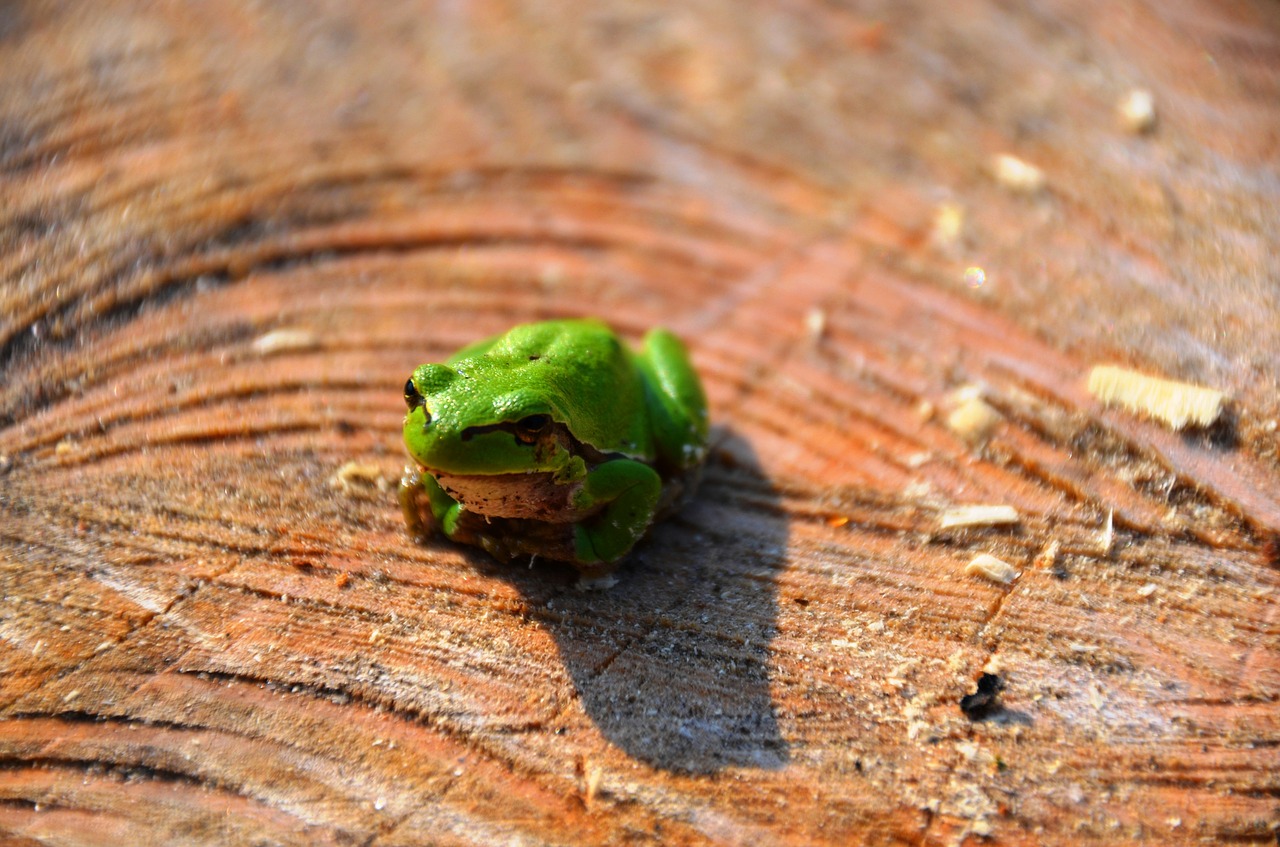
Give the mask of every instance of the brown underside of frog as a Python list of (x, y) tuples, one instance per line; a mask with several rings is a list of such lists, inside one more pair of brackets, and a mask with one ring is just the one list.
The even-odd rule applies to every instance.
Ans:
[(567, 524), (586, 518), (595, 509), (585, 512), (572, 506), (573, 497), (581, 489), (581, 481), (558, 485), (550, 472), (485, 475), (475, 474), (456, 474), (432, 471), (432, 475), (444, 491), (455, 500), (464, 504), (470, 512), (479, 513), (487, 518), (526, 519), (553, 524)]
[[(611, 574), (626, 557), (615, 562), (581, 563), (575, 560), (573, 526), (591, 518), (604, 508), (602, 503), (584, 511), (572, 508), (571, 499), (582, 483), (555, 484), (550, 473), (482, 475), (431, 474), (449, 495), (464, 505), (451, 541), (480, 547), (496, 559), (506, 562), (532, 556), (571, 563), (585, 579)], [(664, 478), (662, 494), (650, 526), (670, 516), (695, 494), (701, 475), (701, 465)], [(419, 486), (405, 505), (407, 521), (413, 534), (425, 537), (441, 534), (425, 491)], [(406, 479), (428, 471), (413, 462), (405, 470)]]

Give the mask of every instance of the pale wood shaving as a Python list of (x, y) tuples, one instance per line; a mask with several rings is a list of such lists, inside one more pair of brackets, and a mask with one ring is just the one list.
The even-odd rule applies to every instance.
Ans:
[(590, 764), (586, 766), (585, 777), (585, 791), (587, 804), (590, 806), (596, 799), (600, 793), (604, 778), (604, 769), (598, 765), (594, 764)]
[(1144, 413), (1164, 423), (1175, 431), (1190, 425), (1202, 427), (1212, 424), (1221, 414), (1226, 396), (1220, 391), (1187, 383), (1148, 376), (1135, 371), (1115, 366), (1104, 365), (1093, 367), (1088, 379), (1088, 391), (1106, 406), (1119, 405), (1133, 412)]
[(1143, 134), (1154, 129), (1156, 122), (1156, 115), (1154, 98), (1151, 92), (1143, 89), (1133, 89), (1128, 92), (1116, 107), (1123, 127), (1133, 134)]
[(313, 349), (318, 346), (318, 339), (311, 331), (303, 329), (290, 329), (286, 328), (271, 331), (261, 336), (253, 342), (252, 346), (254, 351), (262, 357), (288, 352), (295, 352)]
[(986, 438), (1002, 420), (1001, 414), (989, 404), (980, 398), (970, 398), (960, 403), (947, 417), (947, 427), (964, 439), (971, 441), (978, 441)]
[(1047, 569), (1053, 567), (1056, 562), (1060, 547), (1060, 543), (1056, 538), (1045, 545), (1036, 557), (1035, 562), (1038, 567)]
[(941, 529), (957, 527), (1010, 525), (1018, 523), (1020, 519), (1017, 511), (1014, 507), (1006, 505), (973, 505), (949, 509), (940, 516), (939, 525)]
[(350, 461), (340, 467), (328, 480), (329, 487), (347, 494), (353, 494), (361, 489), (370, 490), (385, 491), (389, 489), (389, 483), (383, 475), (380, 467), (373, 464)]
[(1005, 584), (1010, 584), (1017, 578), (1018, 572), (1012, 565), (990, 554), (980, 553), (972, 559), (965, 569), (965, 574), (973, 576), (980, 576), (994, 582)]
[(1100, 555), (1106, 556), (1110, 554), (1114, 540), (1114, 509), (1108, 511), (1107, 519), (1099, 538)]
[(1046, 175), (1040, 168), (1010, 154), (998, 154), (992, 160), (992, 171), (997, 182), (1011, 192), (1023, 194), (1035, 194), (1046, 186)]
[(812, 309), (806, 315), (805, 319), (806, 331), (810, 340), (815, 343), (822, 340), (826, 332), (827, 324), (827, 313), (822, 309)]
[(931, 237), (934, 244), (943, 249), (953, 249), (960, 243), (964, 229), (964, 208), (955, 203), (947, 202), (939, 205), (935, 212)]

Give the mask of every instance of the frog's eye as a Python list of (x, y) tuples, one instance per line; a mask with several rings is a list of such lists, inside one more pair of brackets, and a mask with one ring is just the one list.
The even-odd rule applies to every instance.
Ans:
[(549, 426), (551, 421), (550, 416), (543, 414), (533, 414), (525, 417), (516, 422), (514, 431), (517, 439), (523, 443), (530, 444), (536, 442)]
[(411, 411), (424, 404), (424, 399), (415, 386), (411, 377), (405, 384), (404, 389), (404, 398), (408, 408)]

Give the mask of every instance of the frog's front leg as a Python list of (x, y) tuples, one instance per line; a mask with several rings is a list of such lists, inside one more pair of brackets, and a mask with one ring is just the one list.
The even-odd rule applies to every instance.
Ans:
[(603, 509), (590, 519), (574, 527), (574, 544), (576, 561), (581, 564), (611, 563), (625, 555), (643, 534), (651, 521), (662, 490), (662, 483), (658, 474), (646, 464), (626, 459), (617, 459), (600, 464), (586, 476), (581, 487), (574, 497), (574, 507), (588, 509), (604, 503)]
[(405, 468), (399, 483), (398, 498), (406, 525), (412, 537), (418, 541), (424, 540), (430, 533), (430, 522), (431, 516), (428, 499), (422, 485), (423, 472), (416, 464), (410, 463)]
[(410, 464), (405, 470), (400, 482), (398, 494), (404, 517), (411, 534), (420, 541), (431, 535), (433, 521), (448, 538), (454, 535), (462, 505), (445, 493), (432, 475), (422, 470), (416, 465)]

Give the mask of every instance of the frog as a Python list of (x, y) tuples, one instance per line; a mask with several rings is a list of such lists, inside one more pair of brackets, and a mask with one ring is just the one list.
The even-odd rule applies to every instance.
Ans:
[(679, 509), (695, 492), (708, 451), (709, 420), (705, 392), (684, 344), (668, 329), (657, 327), (646, 332), (636, 350), (604, 322), (589, 317), (530, 322), (464, 347), (444, 362), (419, 365), (405, 383), (404, 443), (411, 459), (400, 482), (399, 499), (409, 532), (421, 541), (438, 532), (452, 541), (480, 547), (498, 560), (547, 559), (569, 563), (585, 580), (606, 578), (655, 524)]

